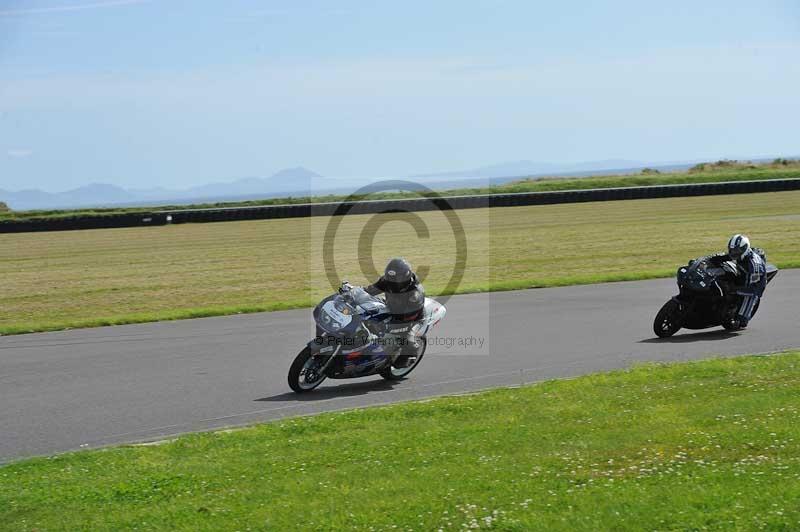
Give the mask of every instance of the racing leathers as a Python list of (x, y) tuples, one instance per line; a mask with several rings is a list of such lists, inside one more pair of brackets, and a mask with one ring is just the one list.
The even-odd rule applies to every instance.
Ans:
[(762, 249), (755, 248), (737, 261), (725, 253), (710, 256), (703, 258), (717, 264), (727, 261), (736, 262), (738, 273), (737, 277), (738, 281), (736, 288), (737, 294), (742, 297), (737, 314), (740, 327), (746, 327), (753, 315), (760, 299), (765, 291), (767, 283), (765, 255)]
[(413, 356), (418, 341), (411, 332), (413, 326), (422, 319), (425, 297), (424, 288), (414, 273), (409, 281), (400, 286), (388, 281), (383, 277), (364, 289), (371, 295), (385, 294), (386, 302), (392, 317), (386, 325), (385, 337), (387, 354), (396, 357), (394, 366), (403, 368), (408, 362), (409, 356)]
[(737, 293), (743, 297), (742, 302), (738, 311), (739, 323), (740, 327), (746, 327), (751, 318), (760, 299), (762, 297), (767, 285), (766, 264), (763, 255), (754, 250), (738, 261), (737, 265), (740, 271), (740, 278), (743, 282), (738, 288)]

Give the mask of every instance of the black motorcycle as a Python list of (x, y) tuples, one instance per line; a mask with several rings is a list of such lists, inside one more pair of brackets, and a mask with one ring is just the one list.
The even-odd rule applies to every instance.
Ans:
[[(736, 287), (742, 284), (739, 280), (742, 273), (734, 261), (714, 260), (714, 256), (690, 261), (687, 266), (680, 268), (677, 273), (679, 293), (664, 304), (654, 319), (653, 330), (657, 336), (663, 338), (671, 336), (682, 328), (691, 329), (703, 329), (720, 326), (728, 330), (736, 330), (740, 329), (737, 314), (742, 298), (737, 292)], [(779, 269), (772, 264), (766, 263), (766, 274), (768, 284), (777, 274)], [(757, 303), (753, 315), (758, 309)]]

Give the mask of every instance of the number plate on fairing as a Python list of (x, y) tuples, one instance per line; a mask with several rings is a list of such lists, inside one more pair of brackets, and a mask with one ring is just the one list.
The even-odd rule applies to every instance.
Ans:
[(336, 329), (340, 329), (345, 327), (352, 321), (353, 317), (349, 312), (344, 312), (338, 309), (334, 301), (328, 301), (321, 307), (320, 318), (323, 325)]

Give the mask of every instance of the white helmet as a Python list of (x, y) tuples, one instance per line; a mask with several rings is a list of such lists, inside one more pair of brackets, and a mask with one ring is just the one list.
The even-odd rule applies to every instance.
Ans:
[(746, 235), (736, 234), (729, 239), (728, 246), (728, 253), (730, 257), (738, 261), (748, 256), (752, 251), (749, 239)]

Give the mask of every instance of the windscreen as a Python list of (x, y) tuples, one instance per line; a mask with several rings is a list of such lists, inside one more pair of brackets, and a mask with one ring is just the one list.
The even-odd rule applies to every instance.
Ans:
[(345, 328), (352, 323), (354, 317), (352, 308), (346, 303), (342, 297), (337, 297), (324, 303), (320, 309), (318, 319), (320, 326), (331, 332), (335, 332)]

